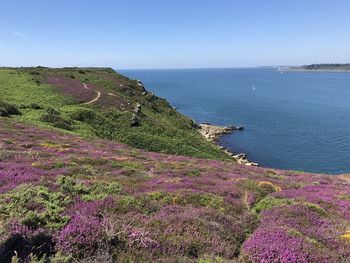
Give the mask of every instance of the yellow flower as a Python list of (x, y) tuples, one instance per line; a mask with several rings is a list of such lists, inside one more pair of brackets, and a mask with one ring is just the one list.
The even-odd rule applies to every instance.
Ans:
[(341, 236), (341, 238), (345, 239), (347, 242), (350, 242), (350, 231), (347, 232), (347, 233)]
[(173, 200), (173, 205), (177, 205), (176, 204), (178, 200), (178, 198), (176, 195), (174, 198), (173, 196), (172, 202)]
[(271, 186), (275, 192), (278, 192), (282, 190), (283, 189), (279, 186), (273, 184), (273, 183), (266, 181), (261, 181), (257, 184), (260, 186)]
[(41, 143), (40, 146), (45, 148), (49, 148), (61, 150), (61, 151), (66, 149), (70, 147), (70, 145), (68, 144), (56, 144), (52, 143), (48, 142), (50, 143)]
[(37, 167), (40, 166), (40, 163), (38, 162), (34, 162), (31, 164), (33, 167)]

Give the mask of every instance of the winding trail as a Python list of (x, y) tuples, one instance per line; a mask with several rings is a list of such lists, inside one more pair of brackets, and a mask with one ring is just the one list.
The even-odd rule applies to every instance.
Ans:
[[(94, 99), (93, 99), (90, 101), (83, 103), (87, 105), (90, 104), (91, 104), (97, 101), (98, 101), (101, 96), (101, 92), (99, 91), (94, 90), (95, 93), (96, 91), (97, 95)], [(83, 84), (85, 89), (86, 89), (90, 90), (84, 82)]]

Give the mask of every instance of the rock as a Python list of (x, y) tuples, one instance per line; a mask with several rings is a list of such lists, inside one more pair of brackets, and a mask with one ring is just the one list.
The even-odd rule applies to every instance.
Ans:
[(137, 103), (134, 109), (134, 113), (137, 114), (141, 113), (141, 104)]
[(198, 128), (201, 134), (206, 138), (211, 141), (216, 141), (221, 135), (225, 134), (230, 133), (235, 130), (235, 127), (233, 126), (229, 126), (225, 127), (221, 126), (217, 126), (207, 123), (204, 123), (200, 124), (195, 124), (194, 128), (195, 127)]
[(193, 127), (199, 130), (203, 137), (207, 139), (207, 140), (216, 144), (218, 148), (223, 150), (225, 153), (233, 158), (238, 162), (236, 163), (242, 164), (248, 166), (258, 166), (258, 164), (254, 162), (250, 162), (247, 158), (246, 154), (242, 153), (240, 153), (236, 154), (221, 146), (217, 144), (217, 140), (221, 135), (225, 134), (230, 133), (236, 130), (243, 130), (243, 127), (239, 126), (238, 127), (232, 126), (219, 126), (213, 125), (209, 123), (204, 123), (198, 124), (194, 121)]
[(133, 114), (131, 119), (130, 122), (132, 123), (130, 123), (132, 127), (135, 127), (140, 125), (140, 121), (136, 114)]

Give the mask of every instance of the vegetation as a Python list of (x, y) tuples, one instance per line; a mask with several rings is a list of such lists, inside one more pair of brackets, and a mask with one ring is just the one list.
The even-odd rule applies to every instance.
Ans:
[[(225, 155), (201, 137), (193, 128), (192, 121), (176, 112), (167, 102), (147, 92), (140, 82), (129, 80), (109, 69), (73, 68), (64, 69), (24, 68), (0, 70), (1, 110), (7, 113), (0, 117), (0, 262), (60, 263), (87, 262), (188, 262), (213, 263), (236, 262), (347, 262), (350, 257), (350, 181), (348, 175), (334, 176), (249, 167), (226, 161), (191, 157), (189, 156), (225, 159)], [(134, 148), (119, 142), (159, 152), (152, 152)], [(191, 155), (190, 156), (168, 155), (161, 152)], [(137, 117), (138, 125), (132, 125), (133, 116)]]
[[(2, 117), (0, 123), (0, 262), (73, 262), (257, 262), (346, 262), (349, 258), (350, 189), (348, 176), (333, 176), (293, 172), (242, 166), (234, 163), (147, 152), (108, 140), (86, 139), (61, 130), (56, 131), (18, 122), (15, 118)], [(77, 115), (83, 119), (90, 119), (92, 113), (88, 111)], [(46, 114), (59, 114), (50, 109)]]
[[(55, 69), (39, 67), (35, 68), (0, 68), (0, 91), (1, 95), (0, 110), (0, 116), (16, 115), (17, 120), (38, 125), (44, 127), (53, 127), (65, 130), (84, 136), (109, 139), (147, 150), (189, 156), (217, 159), (229, 159), (226, 155), (216, 147), (202, 138), (200, 134), (194, 129), (192, 120), (180, 114), (170, 106), (166, 100), (157, 97), (145, 89), (141, 83), (127, 78), (108, 68), (71, 68)], [(97, 91), (101, 93), (100, 97), (95, 103), (85, 104), (96, 97)], [(141, 109), (134, 111), (139, 103)], [(21, 108), (21, 116), (16, 108)], [(87, 85), (86, 89), (83, 83)]]

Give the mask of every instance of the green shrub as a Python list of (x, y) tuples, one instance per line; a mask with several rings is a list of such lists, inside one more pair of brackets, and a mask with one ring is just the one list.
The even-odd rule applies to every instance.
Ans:
[(69, 115), (71, 119), (78, 121), (89, 123), (91, 124), (95, 122), (97, 114), (93, 110), (87, 109), (82, 109), (82, 108), (76, 110)]
[(293, 204), (294, 201), (290, 199), (282, 198), (278, 198), (267, 196), (261, 200), (254, 206), (253, 211), (257, 212), (255, 213), (260, 213), (261, 211), (268, 210), (270, 209), (278, 206), (289, 205)]
[(54, 127), (66, 130), (73, 130), (72, 125), (71, 127), (71, 122), (65, 119), (59, 115), (51, 113), (49, 113), (41, 116), (40, 120), (44, 122), (46, 122), (52, 124)]
[(21, 114), (16, 105), (12, 104), (2, 101), (0, 101), (0, 116), (5, 117), (9, 117), (11, 115), (19, 115)]
[(42, 109), (42, 108), (39, 104), (35, 103), (30, 103), (28, 106), (28, 108), (38, 110), (38, 109)]
[(50, 115), (60, 115), (60, 112), (56, 109), (50, 106), (46, 109), (46, 112)]
[[(68, 217), (61, 215), (67, 205), (70, 204), (71, 200), (68, 196), (64, 196), (61, 192), (53, 192), (43, 186), (36, 186), (29, 184), (24, 184), (0, 196), (0, 214), (4, 215), (11, 218), (22, 219), (23, 224), (31, 228), (35, 228), (41, 226), (46, 226), (50, 228), (56, 229), (61, 227), (68, 221)], [(34, 206), (38, 209), (33, 210)]]
[(81, 199), (88, 201), (95, 200), (99, 200), (111, 195), (117, 194), (121, 192), (121, 185), (117, 182), (110, 182), (110, 183), (99, 181), (90, 182), (89, 184), (85, 184), (81, 182), (77, 182), (73, 177), (67, 176), (60, 176), (57, 181), (59, 185), (62, 192), (75, 196), (77, 195), (81, 197)]
[(62, 118), (63, 119), (60, 119), (52, 123), (52, 124), (54, 127), (66, 130), (73, 130), (73, 128), (70, 123), (70, 122), (67, 121)]

